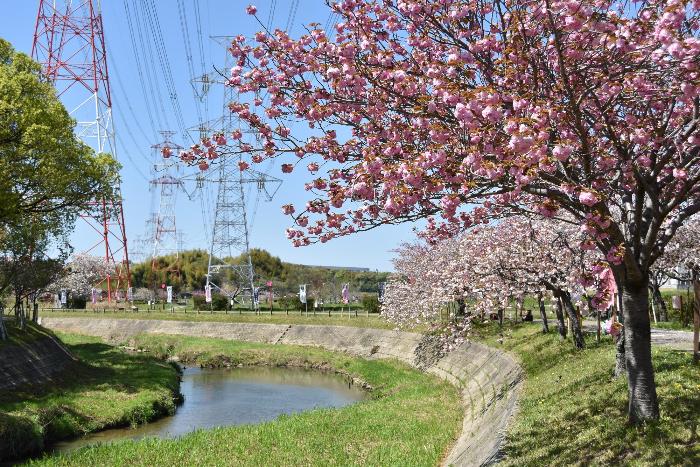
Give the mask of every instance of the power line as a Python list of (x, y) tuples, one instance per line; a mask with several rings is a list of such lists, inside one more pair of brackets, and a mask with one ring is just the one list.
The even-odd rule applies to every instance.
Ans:
[[(150, 74), (148, 77), (148, 83), (144, 78), (143, 68), (138, 50), (135, 34), (135, 30), (129, 5), (128, 0), (123, 0), (129, 32), (130, 38), (132, 45), (132, 49), (134, 56), (138, 75), (138, 79), (142, 93), (143, 100), (149, 117), (149, 121), (153, 126), (154, 118), (154, 113), (158, 118), (157, 111), (157, 105), (155, 105), (155, 100), (153, 101), (154, 107), (151, 106), (151, 99), (156, 99), (154, 93), (146, 91), (146, 85), (150, 83)], [(160, 120), (158, 120), (159, 126), (161, 126)], [(153, 108), (156, 109), (154, 112)]]
[[(112, 76), (115, 76), (118, 87), (121, 93), (120, 99), (127, 105), (130, 115), (134, 122), (140, 122), (141, 120), (136, 114), (132, 106), (125, 88), (120, 77), (120, 73), (112, 73)], [(143, 137), (147, 142), (150, 138), (146, 134), (143, 126), (139, 124), (137, 126)], [(111, 52), (108, 47), (108, 59), (112, 70), (117, 69), (111, 56)], [(152, 118), (149, 118), (150, 127), (154, 134), (156, 133)], [(126, 125), (128, 125), (127, 120), (122, 117), (122, 119)], [(146, 111), (150, 111), (149, 107)], [(148, 104), (147, 100), (145, 104)]]
[(270, 10), (269, 11), (267, 24), (267, 28), (269, 31), (272, 30), (272, 26), (274, 19), (275, 12), (276, 6), (276, 0), (271, 0)]
[(155, 68), (155, 60), (144, 17), (145, 17), (144, 3), (132, 0), (135, 16), (136, 29), (138, 36), (138, 42), (141, 47), (141, 52), (144, 57), (147, 82), (156, 110), (160, 108), (160, 114), (156, 113), (156, 118), (159, 128), (165, 128), (169, 127), (168, 114), (165, 110), (163, 99), (157, 79), (158, 74)]
[(153, 35), (159, 62), (160, 63), (167, 90), (169, 94), (171, 105), (173, 109), (176, 121), (182, 135), (191, 138), (188, 132), (186, 131), (182, 112), (174, 82), (166, 47), (164, 41), (157, 10), (153, 1), (145, 1), (149, 22)]
[(293, 0), (291, 5), (289, 14), (285, 28), (285, 31), (289, 34), (290, 30), (294, 23), (300, 0)]

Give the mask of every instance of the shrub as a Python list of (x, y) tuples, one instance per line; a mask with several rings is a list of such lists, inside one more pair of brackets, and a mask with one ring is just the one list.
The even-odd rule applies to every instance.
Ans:
[[(301, 311), (306, 309), (306, 305), (302, 303), (297, 295), (293, 295), (289, 296), (285, 296), (278, 299), (279, 306), (285, 309)], [(307, 296), (308, 309), (310, 310), (314, 308), (315, 298)]]
[(367, 294), (362, 297), (362, 305), (364, 310), (370, 313), (379, 313), (379, 302), (378, 297), (374, 294)]
[(212, 294), (212, 300), (211, 304), (207, 303), (204, 295), (193, 295), (193, 302), (195, 309), (204, 310), (208, 310), (210, 309), (218, 311), (230, 310), (230, 301), (229, 297), (224, 295), (218, 294)]
[(211, 305), (213, 310), (222, 311), (230, 309), (230, 300), (228, 296), (219, 294), (212, 294), (212, 301)]
[(86, 309), (87, 299), (85, 296), (75, 295), (71, 295), (68, 300), (67, 307), (71, 309)]
[(195, 309), (202, 309), (207, 308), (209, 307), (205, 300), (205, 296), (201, 295), (194, 295), (193, 298), (193, 304)]

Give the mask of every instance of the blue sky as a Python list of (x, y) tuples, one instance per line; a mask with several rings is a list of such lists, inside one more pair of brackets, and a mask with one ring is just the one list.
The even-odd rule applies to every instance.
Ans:
[[(202, 61), (210, 72), (213, 66), (223, 69), (225, 50), (208, 36), (222, 35), (253, 35), (261, 26), (243, 10), (250, 1), (228, 0), (102, 0), (102, 9), (109, 60), (115, 130), (117, 134), (117, 152), (122, 166), (124, 206), (129, 243), (143, 236), (153, 197), (149, 189), (150, 168), (155, 158), (150, 146), (161, 140), (158, 130), (172, 130), (178, 132), (172, 139), (185, 147), (192, 143), (178, 129), (194, 127), (204, 113), (204, 104), (197, 105), (190, 79), (191, 74), (187, 59), (186, 34), (190, 37), (193, 68), (198, 75)], [(302, 206), (307, 199), (303, 186), (307, 178), (301, 170), (283, 177), (279, 165), (265, 166), (273, 176), (283, 178), (284, 182), (272, 202), (251, 202), (250, 211), (255, 211), (251, 234), (251, 246), (265, 249), (287, 261), (296, 263), (368, 267), (372, 269), (391, 270), (392, 251), (401, 241), (413, 239), (413, 225), (389, 226), (322, 244), (299, 248), (293, 248), (283, 234), (290, 220), (280, 212), (280, 206), (290, 202)], [(264, 23), (281, 28), (288, 27), (292, 36), (297, 38), (303, 31), (302, 25), (312, 22), (331, 24), (335, 19), (321, 0), (257, 0), (258, 16)], [(177, 222), (185, 248), (208, 248), (209, 241), (205, 226), (211, 224), (215, 191), (213, 186), (192, 202), (182, 193), (177, 199)], [(0, 37), (10, 41), (17, 50), (30, 54), (39, 1), (0, 0), (3, 14), (0, 18)], [(149, 42), (136, 38), (137, 50), (135, 55), (129, 30), (129, 18), (136, 32), (137, 4), (155, 6), (170, 71), (160, 66), (153, 35)], [(218, 86), (208, 93), (209, 118), (221, 115), (223, 96)], [(95, 241), (87, 228), (78, 227), (72, 240), (76, 250), (84, 250)], [(200, 51), (194, 1), (199, 5), (203, 55)], [(178, 122), (169, 90), (174, 90), (182, 115), (182, 124)], [(183, 30), (177, 5), (183, 5), (188, 19)], [(149, 69), (152, 80), (151, 88), (143, 84), (147, 82)], [(153, 29), (143, 27), (143, 34), (152, 34)], [(167, 86), (168, 76), (172, 76), (172, 88)], [(152, 54), (148, 54), (146, 43), (151, 43)], [(126, 5), (130, 8), (131, 17), (126, 14)], [(146, 25), (147, 17), (144, 13), (141, 18)], [(141, 61), (141, 74), (136, 61)], [(186, 173), (196, 173), (191, 168)]]

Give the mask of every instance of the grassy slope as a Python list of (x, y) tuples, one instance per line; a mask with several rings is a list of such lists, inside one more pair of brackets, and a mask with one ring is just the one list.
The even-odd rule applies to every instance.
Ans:
[(42, 311), (42, 316), (49, 317), (74, 317), (107, 318), (150, 319), (186, 321), (200, 321), (258, 323), (288, 324), (335, 325), (371, 328), (391, 329), (395, 327), (376, 315), (364, 316), (361, 312), (358, 317), (342, 317), (335, 315), (331, 317), (320, 312), (316, 315), (302, 316), (298, 312), (287, 315), (283, 312), (276, 312), (272, 315), (263, 313), (259, 315), (216, 312), (214, 313), (202, 312), (198, 314), (194, 312), (182, 313), (147, 312), (143, 311), (135, 313), (115, 312), (97, 313), (89, 311), (76, 311), (58, 312)]
[(155, 335), (143, 335), (136, 338), (136, 345), (149, 349), (158, 356), (177, 355), (188, 361), (203, 364), (231, 363), (235, 364), (300, 365), (335, 369), (362, 379), (374, 387), (371, 400), (336, 410), (323, 409), (283, 417), (275, 421), (257, 425), (240, 426), (195, 432), (176, 440), (149, 439), (140, 441), (129, 441), (79, 450), (71, 455), (44, 459), (40, 464), (53, 465), (354, 465), (436, 465), (459, 433), (463, 412), (457, 391), (453, 386), (432, 376), (420, 373), (397, 361), (379, 360), (369, 361), (313, 348), (292, 346), (274, 346), (209, 339)]
[(624, 379), (612, 379), (615, 351), (609, 337), (598, 346), (593, 338), (587, 338), (587, 349), (581, 352), (573, 351), (570, 340), (560, 343), (555, 334), (543, 335), (539, 333), (540, 325), (523, 325), (505, 330), (502, 343), (498, 343), (497, 326), (489, 325), (475, 329), (478, 336), (491, 345), (511, 351), (519, 357), (527, 374), (519, 412), (508, 434), (506, 450), (507, 456), (506, 465), (574, 465), (597, 464), (666, 465), (700, 465), (700, 445), (698, 441), (698, 425), (700, 421), (700, 366), (692, 364), (692, 355), (654, 347), (653, 355), (661, 414), (660, 421), (639, 428), (628, 426), (626, 422), (627, 386)]
[(41, 338), (49, 336), (53, 337), (51, 331), (36, 325), (32, 322), (28, 322), (24, 331), (20, 330), (14, 319), (5, 319), (5, 326), (8, 333), (8, 339), (4, 341), (0, 340), (0, 348), (7, 345), (21, 345), (29, 343)]
[[(93, 338), (68, 335), (59, 335), (67, 346), (81, 361), (65, 372), (63, 380), (37, 388), (0, 393), (0, 438), (4, 447), (15, 455), (24, 455), (32, 450), (41, 449), (45, 441), (53, 441), (108, 427), (141, 423), (165, 413), (172, 413), (175, 408), (174, 396), (179, 393), (179, 377), (174, 367), (151, 358), (126, 354)], [(0, 449), (0, 458), (9, 454)]]

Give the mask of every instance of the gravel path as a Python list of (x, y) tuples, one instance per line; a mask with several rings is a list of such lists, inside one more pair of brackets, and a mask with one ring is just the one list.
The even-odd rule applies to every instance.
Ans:
[[(693, 336), (693, 331), (686, 331), (663, 329), (651, 327), (651, 332), (652, 344), (659, 345), (674, 349), (692, 352)], [(584, 320), (584, 329), (589, 332), (596, 332), (596, 322), (591, 320)]]

